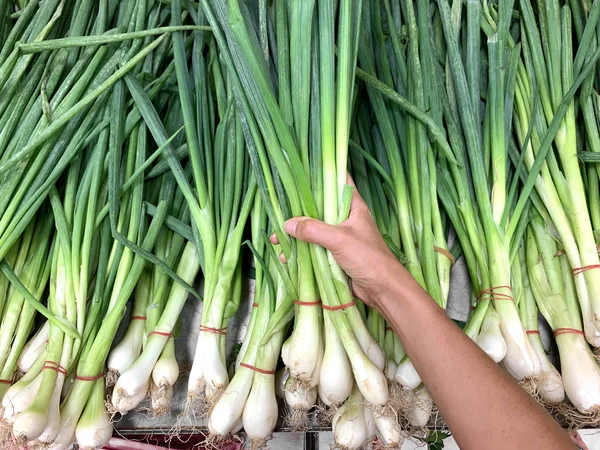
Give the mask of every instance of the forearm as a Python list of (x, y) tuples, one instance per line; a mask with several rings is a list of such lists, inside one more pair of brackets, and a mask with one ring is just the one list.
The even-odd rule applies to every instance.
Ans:
[(389, 287), (377, 302), (382, 313), (397, 333), (422, 380), (429, 391), (462, 450), (477, 449), (570, 449), (575, 448), (566, 434), (554, 420), (447, 317), (445, 313), (402, 267), (398, 267), (389, 283)]

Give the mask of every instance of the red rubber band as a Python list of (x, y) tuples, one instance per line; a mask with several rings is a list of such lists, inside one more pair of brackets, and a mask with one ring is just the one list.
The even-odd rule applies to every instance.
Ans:
[(101, 373), (97, 375), (92, 377), (80, 376), (76, 376), (76, 380), (85, 381), (89, 381), (91, 382), (96, 381), (104, 377), (105, 375), (102, 371)]
[(539, 330), (526, 330), (526, 334), (529, 335), (540, 335), (540, 334)]
[(225, 335), (226, 333), (226, 328), (217, 328), (209, 327), (202, 325), (200, 325), (199, 331), (202, 332), (206, 332), (216, 334)]
[(393, 331), (392, 327), (386, 326), (385, 329), (385, 331)]
[[(434, 252), (440, 253), (441, 254), (445, 256), (451, 261), (451, 265), (454, 265), (456, 261), (452, 253), (445, 249), (434, 245), (433, 248)], [(416, 249), (420, 248), (416, 242), (415, 245), (414, 243)]]
[(476, 306), (475, 305), (471, 305), (470, 308), (470, 310), (475, 311), (476, 310)]
[(575, 334), (584, 336), (584, 332), (580, 330), (572, 328), (559, 328), (554, 331), (554, 336), (557, 337), (558, 335), (565, 334)]
[[(513, 297), (507, 294), (496, 292), (495, 291), (499, 289), (507, 289), (513, 291), (511, 287), (507, 285), (503, 285), (494, 287), (482, 290), (477, 298), (478, 301), (485, 300), (505, 300), (514, 301)], [(484, 298), (487, 296), (489, 298)]]
[(316, 306), (321, 304), (321, 300), (313, 301), (305, 302), (307, 301), (294, 300), (294, 304), (300, 306)]
[(173, 337), (175, 336), (171, 333), (167, 332), (155, 331), (153, 331), (148, 334), (148, 337), (152, 335), (156, 335), (168, 337)]
[(573, 274), (573, 276), (576, 276), (588, 270), (596, 269), (600, 269), (600, 264), (596, 264), (594, 265), (590, 265), (577, 268), (576, 268), (572, 270)]
[(11, 385), (12, 383), (12, 381), (10, 380), (0, 379), (0, 384), (7, 384)]
[(147, 317), (143, 316), (133, 316), (129, 319), (132, 321), (137, 320), (146, 321), (147, 319)]
[(445, 249), (437, 246), (434, 246), (434, 251), (441, 254), (445, 256), (450, 260), (452, 266), (453, 265), (456, 263), (456, 260), (452, 254), (452, 253)]
[(258, 368), (248, 364), (242, 362), (239, 366), (244, 367), (256, 372), (259, 373), (267, 375), (273, 375), (276, 373), (275, 370), (267, 370)]
[(337, 311), (349, 308), (353, 306), (355, 306), (355, 301), (351, 301), (351, 302), (345, 304), (334, 306), (321, 305), (324, 310), (333, 311)]
[(66, 369), (56, 362), (52, 361), (45, 361), (44, 366), (43, 364), (42, 370), (49, 369), (49, 370), (53, 370), (67, 377), (67, 373)]
[(257, 304), (256, 302), (252, 304), (252, 308), (254, 308), (258, 307), (258, 302)]

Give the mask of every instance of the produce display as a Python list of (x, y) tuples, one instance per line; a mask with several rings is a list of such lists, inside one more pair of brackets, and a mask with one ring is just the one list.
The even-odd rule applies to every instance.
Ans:
[[(208, 443), (217, 447), (239, 433), (254, 448), (265, 448), (276, 426), (302, 431), (316, 425), (332, 428), (336, 447), (351, 450), (373, 443), (396, 449), (411, 435), (424, 440), (443, 420), (401, 342), (385, 318), (354, 295), (351, 282), (327, 249), (293, 239), (283, 231), (286, 219), (306, 215), (336, 226), (346, 220), (359, 192), (392, 253), (441, 308), (448, 308), (454, 264), (464, 264), (470, 281), (470, 312), (463, 331), (567, 428), (600, 425), (600, 64), (600, 0), (199, 0), (0, 0), (0, 448), (101, 449), (113, 435), (113, 422), (138, 410), (155, 417), (171, 414), (174, 390), (188, 390), (183, 413), (173, 419), (173, 430), (202, 425)], [(192, 364), (182, 380), (174, 342), (191, 334), (180, 318), (187, 302), (202, 310)], [(228, 352), (227, 334), (240, 335), (235, 318), (241, 305), (252, 313), (239, 345)], [(552, 335), (558, 358), (552, 358), (544, 335)]]

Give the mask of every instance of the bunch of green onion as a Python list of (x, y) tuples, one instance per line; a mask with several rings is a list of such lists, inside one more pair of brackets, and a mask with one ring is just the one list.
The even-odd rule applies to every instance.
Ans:
[[(127, 101), (124, 78), (132, 79), (148, 98), (153, 98), (162, 110), (169, 103), (164, 86), (175, 83), (174, 65), (165, 32), (183, 29), (159, 28), (169, 18), (160, 4), (132, 1), (118, 4), (101, 1), (97, 10), (91, 9), (91, 2), (80, 2), (80, 7), (70, 9), (62, 3), (30, 1), (20, 10), (0, 52), (1, 129), (0, 171), (1, 175), (0, 256), (2, 268), (3, 342), (8, 355), (2, 367), (3, 444), (10, 440), (35, 443), (53, 448), (67, 448), (75, 438), (82, 448), (99, 448), (112, 436), (112, 422), (105, 408), (104, 365), (126, 305), (146, 266), (152, 263), (160, 267), (157, 284), (165, 271), (187, 293), (192, 288), (165, 263), (150, 252), (169, 214), (175, 191), (175, 179), (156, 163), (149, 175), (154, 178), (146, 183), (144, 173), (164, 149), (149, 157), (148, 127), (141, 120), (140, 110)], [(25, 346), (33, 327), (36, 309), (46, 318)], [(181, 114), (176, 114), (169, 128), (181, 128)], [(180, 197), (173, 215), (186, 214)], [(135, 294), (145, 296), (143, 276)], [(139, 352), (139, 335), (135, 345), (124, 353)], [(67, 29), (69, 38), (56, 39)], [(47, 307), (42, 303), (49, 285)], [(145, 202), (155, 205), (149, 220), (150, 208)], [(172, 266), (178, 255), (169, 255)], [(117, 27), (104, 34), (112, 24)]]
[[(388, 389), (384, 373), (385, 355), (370, 334), (352, 296), (346, 277), (330, 255), (319, 247), (292, 240), (281, 231), (284, 220), (292, 216), (308, 215), (336, 225), (347, 217), (352, 190), (347, 184), (348, 139), (354, 86), (353, 82), (361, 23), (362, 2), (346, 0), (336, 5), (333, 1), (275, 2), (271, 8), (264, 4), (251, 12), (243, 2), (201, 2), (232, 80), (234, 93), (238, 103), (255, 176), (272, 228), (278, 239), (277, 249), (285, 256), (296, 309), (292, 334), (282, 347), (282, 358), (290, 377), (286, 384), (286, 399), (293, 409), (307, 409), (317, 397), (309, 392), (318, 386), (319, 398), (328, 406), (338, 406), (347, 400), (347, 406), (339, 409), (334, 419), (336, 442), (350, 448), (358, 448), (366, 439), (363, 402), (372, 408), (378, 428), (390, 445), (399, 445), (402, 439), (398, 424), (386, 408)], [(354, 413), (353, 404), (358, 404), (360, 420), (356, 427), (343, 427)]]

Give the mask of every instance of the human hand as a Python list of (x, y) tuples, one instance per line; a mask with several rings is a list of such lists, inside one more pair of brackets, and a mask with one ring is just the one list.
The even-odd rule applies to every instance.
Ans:
[[(366, 204), (359, 194), (350, 177), (349, 184), (353, 185), (354, 189), (349, 217), (337, 227), (309, 217), (296, 217), (288, 220), (284, 225), (284, 231), (298, 239), (321, 246), (330, 251), (336, 261), (351, 279), (354, 295), (373, 307), (377, 307), (391, 281), (398, 277), (399, 271), (404, 271), (403, 267), (397, 260), (389, 249), (378, 229), (370, 213)], [(277, 239), (274, 234), (271, 238), (271, 243), (278, 244)]]

